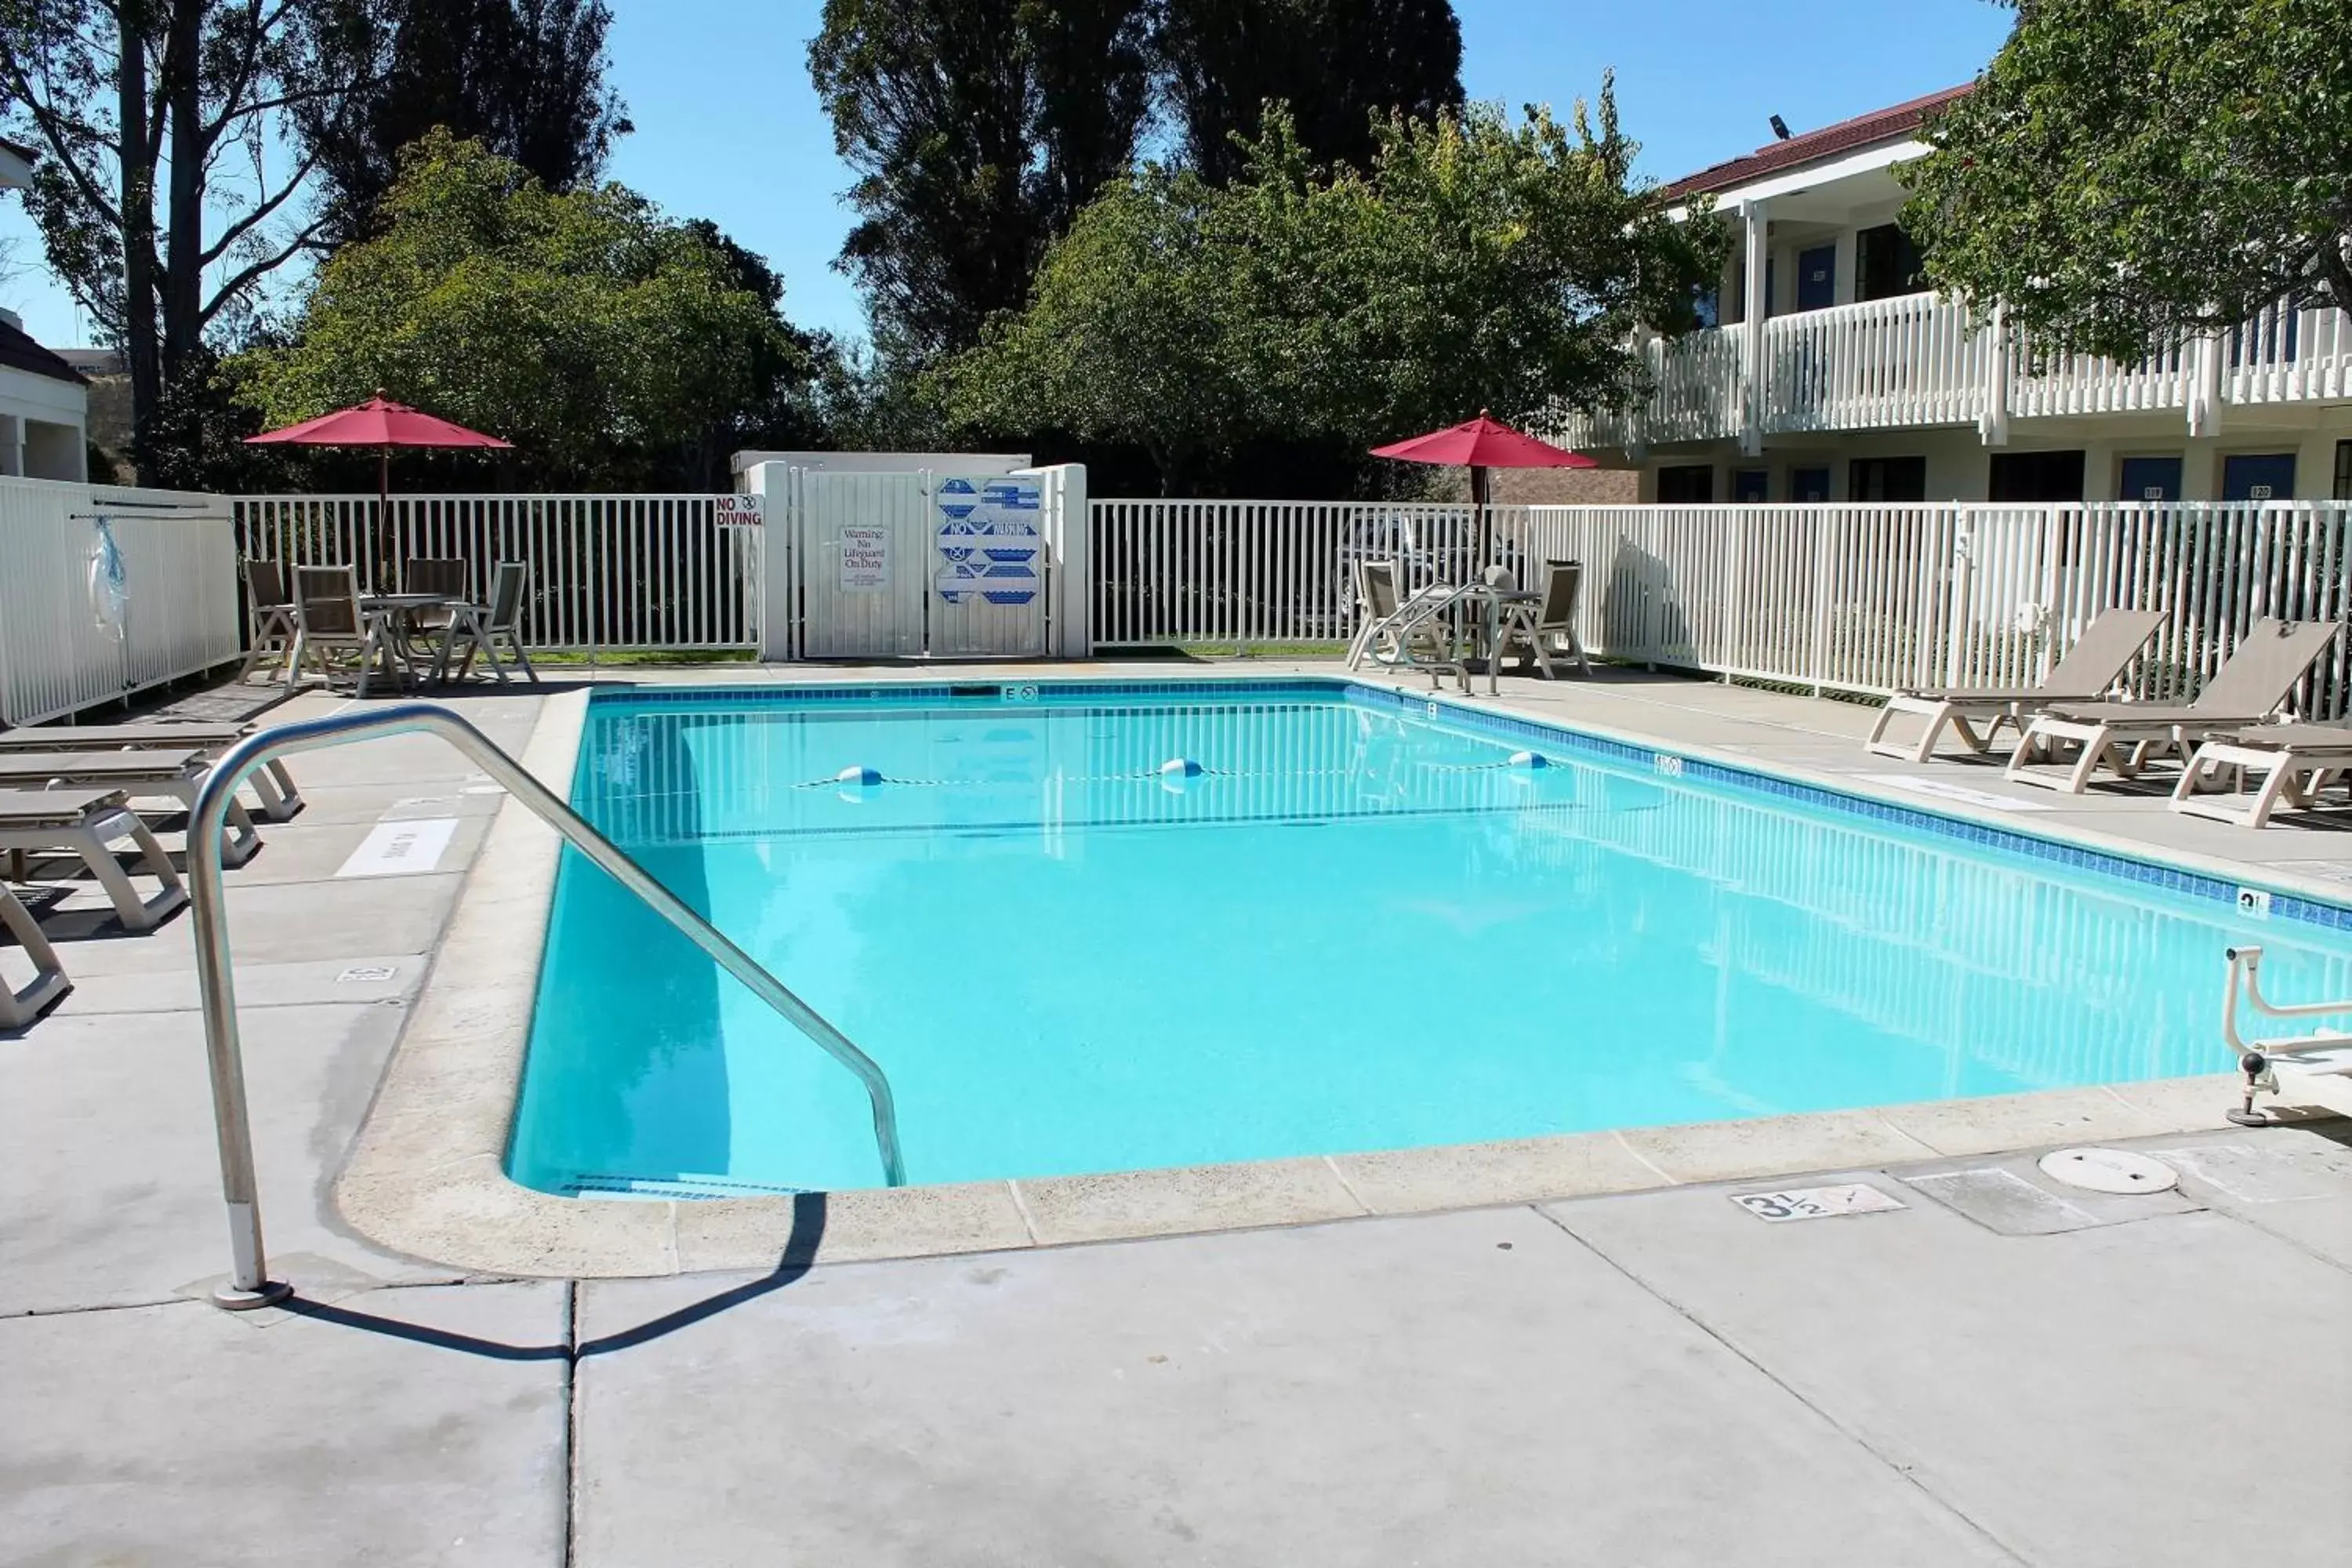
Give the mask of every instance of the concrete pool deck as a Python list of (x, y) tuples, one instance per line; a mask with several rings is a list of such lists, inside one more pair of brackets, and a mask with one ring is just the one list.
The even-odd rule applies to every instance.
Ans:
[[(1759, 1155), (1738, 1125), (1436, 1152), (1482, 1181), (1379, 1155), (1239, 1179), (1312, 1186), (1330, 1212), (1232, 1215), (1269, 1230), (1079, 1246), (1090, 1236), (1197, 1228), (1231, 1186), (1213, 1176), (1156, 1209), (1109, 1178), (1057, 1204), (976, 1205), (953, 1258), (877, 1262), (863, 1193), (766, 1205), (755, 1232), (706, 1247), (689, 1229), (738, 1205), (669, 1205), (669, 1252), (641, 1280), (519, 1279), (458, 1257), (390, 1249), (354, 1228), (331, 1195), (501, 801), (436, 741), (403, 737), (300, 760), (310, 807), (229, 881), (268, 1238), (302, 1307), (236, 1320), (184, 1299), (226, 1263), (187, 924), (62, 944), (79, 989), (29, 1032), (0, 1038), (0, 1562), (1500, 1562), (2324, 1563), (2352, 1540), (2341, 1466), (2352, 1428), (2352, 1164), (2340, 1126), (2216, 1132), (2227, 1077), (2079, 1091), (2084, 1115), (1991, 1100), (1878, 1113)], [(1913, 767), (1859, 753), (1868, 710), (1741, 689), (1614, 674), (1592, 684), (1506, 681), (1508, 707), (1824, 776), (1916, 774), (2048, 806), (2016, 824), (2127, 841), (2286, 887), (2352, 882), (2352, 837), (2285, 825), (2260, 834), (2171, 814), (2146, 795), (2070, 801), (2004, 786), (1992, 768)], [(2012, 1149), (2136, 1137), (2180, 1164), (2182, 1195), (2122, 1213), (2052, 1190)], [(1766, 1226), (1707, 1183), (1764, 1171), (1847, 1173), (1899, 1196), (1903, 1211)], [(381, 822), (450, 818), (458, 826), (429, 871), (337, 878)], [(519, 752), (541, 728), (546, 695), (506, 691), (458, 703), (497, 742)], [(937, 670), (785, 671), (628, 671), (661, 682), (937, 679)], [(1425, 1207), (1457, 1211), (1299, 1226), (1293, 1220)], [(272, 716), (302, 717), (334, 704), (305, 696)], [(1253, 660), (1239, 674), (1329, 668)], [(1196, 673), (1158, 663), (1087, 673)]]

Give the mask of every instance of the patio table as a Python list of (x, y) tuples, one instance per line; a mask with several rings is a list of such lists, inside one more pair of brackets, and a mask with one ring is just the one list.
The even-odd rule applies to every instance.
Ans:
[(1472, 584), (1460, 590), (1460, 606), (1477, 608), (1477, 616), (1462, 635), (1468, 646), (1463, 676), (1465, 692), (1471, 689), (1467, 664), (1472, 658), (1483, 662), (1489, 682), (1489, 695), (1498, 695), (1503, 629), (1508, 624), (1523, 621), (1532, 632), (1533, 616), (1543, 601), (1540, 593), (1516, 589), (1506, 590), (1488, 584)]
[[(421, 611), (443, 608), (451, 609), (453, 630), (460, 609), (471, 609), (461, 600), (441, 593), (394, 593), (365, 595), (359, 600), (362, 615), (384, 621), (387, 634), (393, 633), (401, 622)], [(417, 671), (404, 636), (387, 635), (384, 641), (388, 675), (393, 674), (390, 665), (395, 658), (408, 668), (409, 679), (404, 683), (414, 687)], [(434, 661), (434, 684), (444, 682), (448, 640), (446, 637)]]

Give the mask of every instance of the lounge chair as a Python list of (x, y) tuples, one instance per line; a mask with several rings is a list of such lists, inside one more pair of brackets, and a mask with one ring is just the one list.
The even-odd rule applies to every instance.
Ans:
[(1443, 618), (1465, 591), (1441, 585), (1427, 586), (1404, 598), (1398, 590), (1394, 561), (1357, 562), (1358, 595), (1364, 620), (1349, 651), (1348, 668), (1357, 668), (1366, 658), (1387, 667), (1423, 669), (1430, 673), (1433, 689), (1442, 684), (1441, 674), (1451, 671), (1459, 678), (1465, 691), (1470, 688), (1469, 679), (1451, 628)]
[[(256, 726), (249, 724), (159, 721), (138, 724), (57, 728), (22, 728), (0, 731), (0, 761), (11, 753), (50, 752), (67, 749), (76, 752), (131, 751), (137, 752), (194, 748), (204, 752), (208, 762), (254, 732)], [(260, 800), (264, 816), (275, 822), (289, 821), (305, 805), (282, 759), (273, 759), (249, 779)]]
[[(119, 921), (127, 931), (146, 931), (186, 902), (185, 884), (143, 819), (128, 808), (122, 790), (107, 788), (62, 788), (48, 790), (0, 790), (0, 852), (7, 853), (13, 879), (26, 880), (29, 854), (68, 852), (80, 858), (108, 895)], [(109, 847), (112, 839), (129, 836), (142, 852), (144, 868), (163, 885), (155, 896), (142, 899)]]
[[(2031, 716), (2056, 701), (2095, 701), (2107, 695), (2164, 621), (2163, 612), (2111, 608), (2102, 612), (2039, 684), (2030, 687), (1917, 689), (1900, 692), (1889, 697), (1864, 744), (1869, 752), (1923, 763), (1930, 760), (1944, 731), (1948, 726), (1972, 752), (1984, 754), (2005, 723), (2021, 731)], [(1926, 727), (1914, 743), (1885, 738), (1894, 720), (1902, 713), (1923, 716)]]
[[(2352, 728), (2328, 724), (2256, 725), (2203, 742), (2188, 762), (2169, 803), (2172, 810), (2251, 827), (2263, 827), (2282, 801), (2297, 809), (2309, 808), (2318, 792), (2336, 774), (2352, 773)], [(2207, 795), (2216, 773), (2225, 770), (2235, 775), (2231, 793)], [(2263, 780), (2250, 797), (2243, 788), (2249, 773)]]
[[(120, 792), (127, 798), (170, 797), (190, 811), (211, 769), (204, 752), (196, 748), (152, 751), (0, 752), (0, 789), (37, 791), (79, 786)], [(244, 865), (261, 845), (257, 830), (242, 803), (232, 799), (226, 811), (227, 832), (220, 847), (224, 865)]]
[(1525, 655), (1520, 669), (1537, 668), (1547, 680), (1558, 679), (1549, 646), (1555, 641), (1561, 645), (1563, 657), (1572, 658), (1580, 673), (1589, 677), (1591, 669), (1575, 627), (1582, 565), (1575, 561), (1547, 561), (1539, 603), (1506, 605), (1501, 612), (1499, 657), (1516, 650)]
[(34, 966), (34, 977), (21, 988), (0, 974), (0, 1027), (17, 1029), (29, 1026), (39, 1014), (72, 989), (55, 949), (34, 918), (7, 889), (0, 886), (0, 927), (12, 934)]
[[(2109, 767), (2120, 778), (2135, 777), (2151, 758), (2171, 750), (2184, 759), (2203, 741), (2261, 722), (2273, 712), (2340, 633), (2340, 621), (2292, 623), (2266, 617), (2255, 623), (2225, 663), (2193, 702), (2182, 706), (2145, 702), (2053, 703), (2027, 725), (2004, 776), (2011, 782), (2081, 794), (2100, 767)], [(2037, 762), (2055, 762), (2060, 750), (2070, 743), (2081, 748), (2073, 766), (2037, 766)]]

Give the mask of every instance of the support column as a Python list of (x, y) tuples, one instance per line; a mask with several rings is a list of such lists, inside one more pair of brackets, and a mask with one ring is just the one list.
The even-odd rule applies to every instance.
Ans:
[(1980, 435), (1986, 447), (2006, 447), (2010, 437), (2010, 413), (2009, 397), (2012, 370), (2011, 342), (2003, 308), (1995, 304), (1988, 330), (1991, 334), (1990, 353), (1987, 356), (1987, 381), (1983, 391), (1984, 407), (1979, 421)]
[(2190, 437), (2210, 438), (2220, 435), (2221, 427), (2221, 351), (2219, 337), (2205, 334), (2192, 341), (2191, 380), (2187, 397), (2188, 427)]
[(1752, 200), (1743, 204), (1745, 258), (1742, 331), (1743, 412), (1741, 443), (1742, 455), (1753, 457), (1762, 452), (1765, 376), (1764, 330), (1769, 312), (1769, 232), (1766, 202)]

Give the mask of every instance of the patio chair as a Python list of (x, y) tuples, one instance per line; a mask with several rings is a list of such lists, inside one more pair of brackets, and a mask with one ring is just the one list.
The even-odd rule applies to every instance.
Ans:
[[(184, 884), (162, 846), (142, 818), (127, 805), (124, 792), (112, 788), (63, 788), (44, 790), (0, 790), (0, 851), (7, 854), (11, 879), (26, 881), (29, 855), (65, 853), (79, 858), (108, 896), (119, 921), (129, 931), (148, 931), (187, 901)], [(143, 868), (162, 884), (156, 895), (142, 899), (110, 847), (112, 839), (128, 836), (141, 852)]]
[[(212, 769), (200, 749), (152, 751), (0, 752), (0, 790), (38, 791), (77, 787), (103, 789), (121, 794), (126, 798), (158, 797), (173, 799), (189, 811)], [(243, 865), (262, 844), (255, 825), (241, 801), (230, 800), (221, 853), (224, 865)]]
[(1460, 679), (1466, 692), (1470, 681), (1451, 628), (1443, 617), (1462, 592), (1437, 584), (1423, 588), (1408, 598), (1400, 598), (1394, 561), (1357, 562), (1357, 590), (1364, 621), (1350, 649), (1348, 668), (1357, 668), (1365, 658), (1388, 667), (1423, 669), (1430, 672), (1433, 689), (1442, 684), (1441, 674), (1451, 671)]
[[(77, 752), (137, 752), (194, 748), (203, 752), (207, 763), (256, 731), (256, 725), (194, 721), (158, 721), (136, 724), (58, 728), (21, 728), (0, 731), (0, 760), (11, 753), (47, 752), (68, 749)], [(263, 815), (276, 823), (291, 819), (305, 804), (281, 757), (273, 759), (248, 779), (260, 800)]]
[(72, 988), (56, 951), (32, 915), (6, 888), (0, 886), (0, 927), (13, 936), (35, 968), (32, 979), (20, 988), (0, 973), (0, 1028), (21, 1029), (30, 1025), (39, 1014), (67, 994)]
[[(2280, 804), (2307, 810), (2333, 777), (2352, 773), (2352, 727), (2331, 724), (2255, 725), (2202, 742), (2189, 760), (2169, 803), (2171, 810), (2255, 828), (2263, 827)], [(2218, 774), (2227, 772), (2233, 779), (2228, 794), (2207, 794)], [(2263, 780), (2250, 797), (2244, 789), (2249, 774)]]
[(527, 605), (530, 568), (525, 562), (500, 562), (494, 567), (492, 597), (487, 605), (476, 605), (459, 613), (458, 623), (449, 635), (464, 651), (457, 678), (465, 679), (478, 651), (484, 658), (501, 685), (509, 679), (499, 657), (498, 643), (503, 637), (511, 659), (533, 685), (541, 680), (528, 658), (522, 633), (522, 620)]
[[(1870, 752), (1923, 763), (1930, 760), (1943, 731), (1948, 726), (1973, 753), (1984, 754), (2005, 723), (2021, 730), (2031, 716), (2056, 701), (2096, 701), (2114, 689), (2126, 668), (2154, 637), (2165, 619), (2162, 612), (2113, 608), (2103, 611), (2039, 684), (2031, 687), (1927, 689), (1899, 692), (1888, 698), (1864, 743)], [(1900, 714), (1922, 715), (1927, 724), (1915, 743), (1886, 740), (1892, 721)], [(1980, 734), (1972, 721), (1985, 725)]]
[(1574, 561), (1547, 561), (1540, 600), (1538, 604), (1506, 604), (1501, 613), (1501, 635), (1497, 658), (1517, 648), (1525, 654), (1519, 670), (1538, 669), (1545, 679), (1558, 679), (1549, 644), (1556, 640), (1562, 645), (1563, 657), (1573, 658), (1580, 674), (1591, 676), (1589, 660), (1578, 637), (1575, 622), (1580, 588), (1581, 563)]
[[(2291, 623), (2266, 617), (2257, 622), (2194, 701), (2184, 706), (2137, 702), (2053, 703), (2031, 721), (2021, 738), (2004, 776), (2011, 782), (2081, 794), (2099, 769), (2108, 767), (2120, 778), (2135, 778), (2151, 759), (2172, 750), (2187, 761), (2193, 748), (2209, 739), (2258, 723), (2273, 713), (2340, 633), (2341, 622)], [(2070, 768), (2036, 768), (2043, 758), (2054, 763), (2062, 747), (2078, 745), (2079, 757)]]
[(236, 678), (241, 684), (268, 661), (275, 659), (284, 662), (284, 678), (290, 686), (300, 658), (300, 636), (291, 599), (286, 590), (283, 568), (275, 561), (250, 561), (245, 562), (250, 648)]
[(331, 688), (335, 678), (335, 659), (339, 655), (355, 662), (355, 697), (364, 700), (372, 672), (391, 655), (384, 618), (362, 610), (354, 567), (299, 567), (296, 572), (296, 613), (304, 658), (317, 658), (320, 673)]

